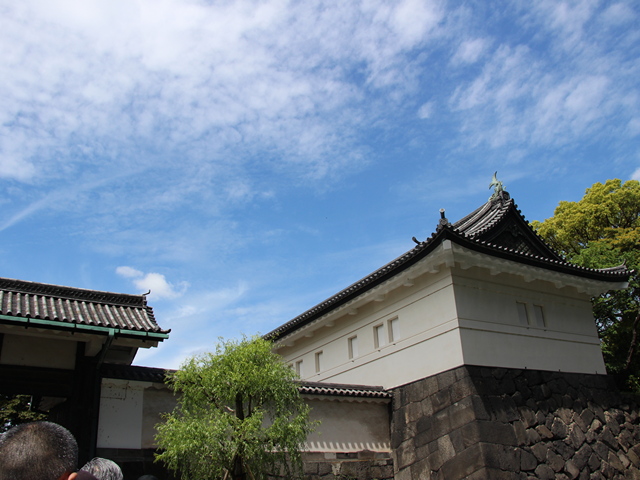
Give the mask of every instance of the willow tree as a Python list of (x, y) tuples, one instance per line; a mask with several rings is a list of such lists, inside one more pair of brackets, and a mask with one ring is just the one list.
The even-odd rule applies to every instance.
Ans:
[(555, 210), (554, 216), (542, 222), (533, 222), (533, 226), (552, 247), (563, 254), (569, 261), (588, 268), (605, 268), (625, 264), (634, 271), (631, 276), (628, 289), (608, 292), (593, 299), (593, 310), (602, 343), (603, 353), (608, 371), (620, 379), (623, 387), (640, 392), (640, 279), (638, 272), (640, 265), (640, 182), (632, 180), (623, 183), (617, 179), (595, 184), (587, 190), (583, 198), (577, 202), (562, 201)]
[(220, 341), (215, 352), (193, 357), (174, 373), (168, 376), (168, 381), (179, 397), (175, 410), (163, 417), (164, 422), (158, 425), (156, 439), (160, 452), (156, 458), (185, 479), (263, 479), (272, 474), (283, 475), (287, 478), (299, 477), (302, 470), (301, 450), (312, 425), (309, 421), (309, 409), (300, 396), (296, 383), (296, 374), (272, 349), (271, 343), (259, 337), (245, 338), (238, 340)]

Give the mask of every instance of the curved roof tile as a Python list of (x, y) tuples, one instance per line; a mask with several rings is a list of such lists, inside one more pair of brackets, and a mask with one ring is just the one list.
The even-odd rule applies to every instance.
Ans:
[(131, 295), (53, 285), (5, 278), (0, 278), (0, 315), (47, 320), (69, 324), (77, 324), (152, 333), (169, 333), (170, 330), (163, 330), (156, 322), (152, 308), (148, 306), (144, 295)]

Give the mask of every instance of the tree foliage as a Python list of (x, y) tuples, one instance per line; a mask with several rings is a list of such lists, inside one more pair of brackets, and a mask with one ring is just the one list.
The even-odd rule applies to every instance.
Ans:
[(603, 184), (597, 183), (587, 190), (583, 198), (577, 202), (562, 201), (555, 210), (554, 216), (542, 222), (532, 222), (533, 228), (557, 251), (563, 254), (567, 260), (582, 266), (592, 268), (603, 268), (617, 266), (625, 263), (633, 272), (627, 289), (609, 292), (593, 299), (594, 314), (601, 339), (603, 352), (608, 371), (618, 377), (626, 388), (640, 392), (640, 356), (639, 352), (640, 308), (640, 279), (638, 272), (640, 265), (640, 182), (633, 180), (622, 183), (619, 179), (608, 180)]
[(156, 439), (161, 452), (156, 457), (171, 469), (180, 473), (182, 478), (215, 479), (265, 478), (270, 473), (284, 473), (288, 479), (299, 475), (302, 466), (301, 449), (313, 426), (308, 420), (309, 408), (302, 400), (295, 382), (295, 373), (278, 355), (273, 353), (271, 343), (259, 337), (245, 338), (241, 340), (220, 341), (215, 352), (193, 357), (167, 379), (179, 396), (177, 405), (173, 412), (164, 416), (164, 422), (158, 425)]
[(0, 434), (14, 426), (22, 423), (26, 423), (45, 419), (47, 415), (32, 408), (32, 397), (29, 395), (6, 395), (2, 394), (0, 397)]

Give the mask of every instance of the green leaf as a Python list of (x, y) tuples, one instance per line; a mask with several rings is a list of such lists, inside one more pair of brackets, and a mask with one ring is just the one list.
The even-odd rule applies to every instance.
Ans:
[(168, 377), (168, 382), (180, 396), (175, 410), (164, 417), (164, 422), (158, 425), (156, 439), (160, 452), (156, 458), (184, 478), (217, 479), (249, 470), (256, 479), (266, 478), (269, 473), (286, 472), (288, 478), (297, 478), (303, 472), (300, 453), (308, 434), (313, 430), (313, 424), (309, 422), (309, 408), (301, 398), (295, 382), (295, 373), (272, 349), (271, 343), (257, 336), (233, 340), (220, 340), (214, 353), (206, 353), (187, 360), (178, 371)]

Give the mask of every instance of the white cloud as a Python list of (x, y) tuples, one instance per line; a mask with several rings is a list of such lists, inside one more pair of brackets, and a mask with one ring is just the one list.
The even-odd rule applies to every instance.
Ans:
[[(640, 71), (633, 55), (628, 55), (625, 43), (633, 42), (633, 37), (602, 29), (596, 21), (600, 12), (597, 2), (587, 1), (565, 2), (541, 1), (534, 4), (530, 13), (522, 17), (523, 26), (537, 34), (533, 37), (522, 37), (520, 45), (503, 40), (494, 50), (492, 55), (477, 61), (483, 68), (473, 77), (464, 79), (458, 84), (450, 98), (450, 105), (458, 114), (469, 145), (485, 143), (492, 148), (532, 145), (538, 148), (551, 145), (556, 146), (594, 140), (611, 132), (611, 117), (618, 116), (633, 132), (630, 121), (639, 105), (636, 79)], [(472, 49), (458, 50), (455, 59), (474, 58)], [(461, 52), (469, 52), (468, 58)]]
[(633, 10), (624, 2), (617, 2), (608, 6), (602, 14), (605, 23), (615, 27), (624, 23), (636, 21), (637, 16)]
[[(7, 6), (0, 21), (0, 48), (7, 53), (0, 65), (1, 111), (0, 151), (10, 153), (0, 165), (0, 175), (21, 179), (63, 177), (61, 159), (68, 170), (74, 168), (67, 155), (56, 155), (61, 150), (83, 148), (120, 168), (124, 159), (121, 153), (149, 143), (160, 152), (180, 154), (180, 162), (214, 162), (229, 168), (224, 158), (227, 148), (237, 151), (233, 163), (244, 163), (243, 156), (255, 150), (271, 150), (293, 178), (320, 178), (346, 168), (351, 169), (363, 158), (349, 140), (348, 131), (353, 131), (362, 119), (358, 88), (348, 76), (350, 65), (365, 64), (369, 84), (401, 91), (411, 88), (411, 74), (405, 64), (407, 54), (430, 39), (445, 13), (438, 3), (409, 0), (393, 5), (378, 1), (365, 6), (286, 2), (282, 0), (233, 2), (206, 4), (194, 0), (88, 1), (79, 6), (68, 0), (46, 2), (27, 1)], [(156, 168), (172, 160), (139, 158), (140, 165)], [(334, 155), (336, 147), (351, 154)]]
[[(435, 131), (461, 149), (473, 150), (481, 143), (494, 150), (508, 146), (510, 151), (576, 142), (605, 131), (614, 112), (624, 118), (626, 136), (639, 128), (630, 117), (638, 111), (637, 62), (619, 45), (612, 29), (599, 29), (606, 16), (611, 25), (634, 10), (631, 4), (602, 5), (587, 1), (561, 2), (550, 1), (509, 7), (495, 15), (469, 5), (457, 8), (443, 1), (293, 2), (282, 0), (207, 2), (196, 0), (86, 0), (80, 6), (71, 0), (7, 2), (0, 20), (0, 90), (0, 175), (20, 192), (3, 203), (0, 230), (52, 209), (74, 219), (74, 233), (90, 238), (92, 248), (111, 255), (143, 255), (163, 261), (192, 262), (212, 257), (210, 245), (229, 250), (248, 241), (229, 219), (242, 207), (270, 199), (276, 204), (283, 190), (303, 184), (319, 191), (385, 157), (369, 137), (403, 139), (410, 148)], [(437, 116), (440, 122), (424, 122), (416, 128), (408, 122)], [(506, 20), (513, 24), (508, 36), (500, 34)], [(190, 215), (199, 215), (199, 222), (189, 222)]]
[(631, 119), (630, 119), (628, 123), (628, 130), (630, 135), (633, 136), (640, 135), (640, 117), (635, 117)]
[(633, 180), (635, 180), (640, 181), (640, 167), (639, 167), (632, 173), (631, 178)]
[(477, 62), (487, 49), (489, 42), (485, 39), (481, 38), (477, 38), (472, 40), (467, 40), (461, 43), (452, 59), (452, 64), (471, 64)]
[(131, 279), (136, 288), (143, 292), (150, 292), (149, 299), (174, 299), (183, 295), (189, 286), (187, 282), (181, 282), (177, 285), (168, 282), (163, 274), (151, 272), (146, 274), (141, 271), (128, 266), (120, 266), (116, 268), (116, 273), (121, 276)]
[(551, 31), (556, 35), (560, 46), (564, 49), (575, 53), (587, 47), (585, 40), (585, 36), (588, 26), (588, 22), (592, 19), (598, 8), (599, 0), (576, 0), (570, 1), (540, 0), (532, 4), (533, 9), (537, 12), (542, 22), (548, 25)]
[(167, 315), (167, 321), (171, 323), (176, 322), (182, 323), (185, 321), (200, 321), (197, 319), (209, 319), (220, 315), (220, 313), (246, 296), (249, 291), (247, 282), (238, 282), (234, 287), (230, 287), (218, 289), (199, 291), (194, 292), (184, 297), (178, 308)]
[(420, 119), (427, 119), (431, 117), (434, 111), (434, 102), (430, 101), (423, 104), (419, 109), (417, 114)]
[(405, 0), (396, 4), (392, 14), (392, 25), (399, 38), (401, 43), (408, 46), (413, 46), (424, 41), (427, 35), (435, 29), (443, 18), (444, 12), (439, 2), (435, 1), (413, 0)]
[(117, 274), (126, 278), (134, 278), (143, 277), (144, 273), (141, 271), (128, 266), (120, 266), (116, 268), (116, 272)]

